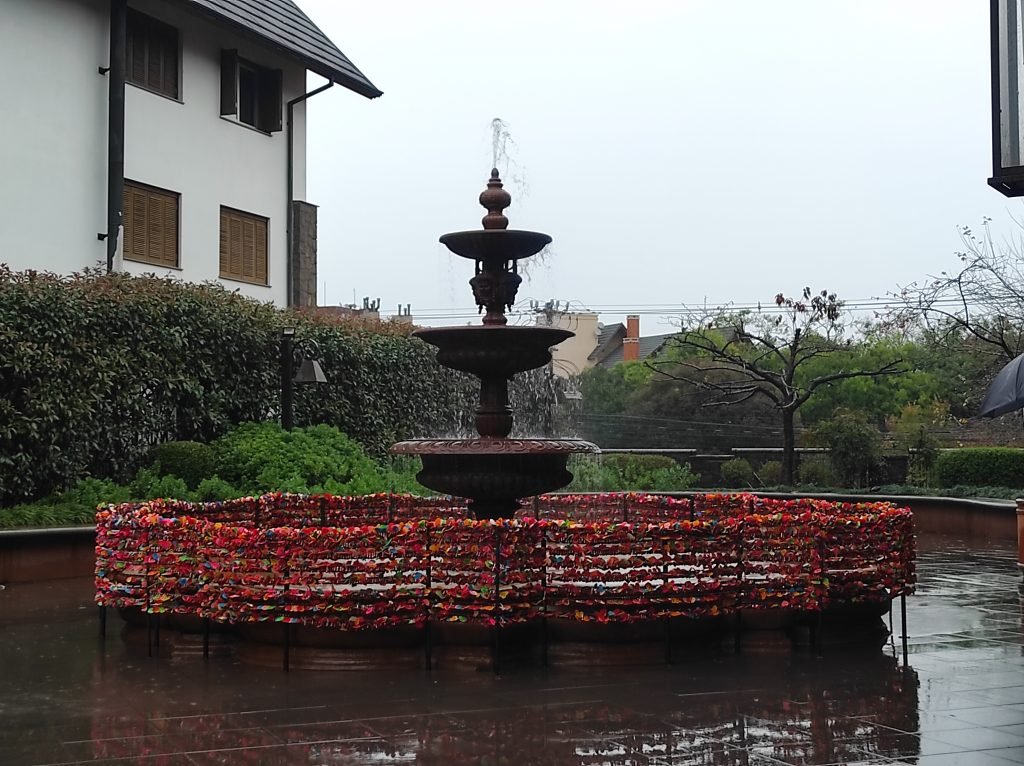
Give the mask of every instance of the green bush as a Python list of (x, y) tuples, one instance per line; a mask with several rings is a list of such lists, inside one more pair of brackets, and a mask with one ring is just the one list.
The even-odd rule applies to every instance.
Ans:
[(778, 485), (782, 482), (783, 470), (781, 461), (774, 460), (770, 460), (761, 464), (756, 473), (761, 485), (766, 486)]
[(416, 474), (422, 469), (422, 462), (418, 456), (408, 456), (400, 455), (391, 457), (388, 465), (386, 475), (387, 489), (392, 492), (413, 494), (423, 496), (438, 494), (422, 485), (416, 480)]
[(295, 423), (325, 423), (339, 428), (377, 457), (394, 441), (414, 435), (455, 432), (464, 413), (471, 412), (475, 388), (471, 377), (445, 370), (436, 363), (434, 348), (385, 324), (370, 330), (328, 318), (281, 311), (214, 285), (192, 285), (168, 279), (117, 274), (60, 276), (33, 272), (13, 272), (0, 265), (0, 472), (0, 506), (40, 497), (69, 487), (85, 474), (125, 482), (146, 462), (152, 440), (211, 442), (239, 423), (276, 417), (279, 407), (279, 340), (282, 326), (295, 326), (298, 338), (314, 340), (328, 383), (296, 388)]
[(366, 455), (361, 446), (334, 427), (316, 426), (287, 431), (272, 423), (250, 423), (241, 426), (213, 443), (218, 476), (247, 495), (275, 491), (308, 493), (324, 492), (353, 495), (385, 491), (389, 488), (386, 474), (377, 463)]
[(696, 477), (691, 473), (689, 465), (679, 465), (671, 458), (659, 455), (642, 455), (614, 453), (602, 457), (602, 469), (608, 473), (609, 490), (632, 491), (672, 491), (688, 489), (696, 484)]
[(609, 472), (603, 468), (600, 457), (592, 455), (571, 455), (568, 464), (568, 469), (573, 475), (573, 481), (565, 490), (571, 492), (601, 492), (609, 490)]
[(208, 445), (193, 441), (178, 441), (163, 443), (152, 450), (153, 468), (159, 476), (173, 475), (182, 479), (190, 489), (195, 489), (203, 480), (212, 476), (215, 471), (215, 457), (213, 449)]
[(755, 478), (753, 469), (749, 461), (744, 458), (735, 458), (722, 463), (720, 470), (724, 486), (728, 488), (747, 488), (753, 485)]
[(816, 425), (811, 433), (814, 443), (829, 449), (829, 457), (834, 473), (834, 478), (844, 486), (860, 486), (868, 484), (870, 474), (878, 465), (881, 459), (881, 436), (878, 430), (862, 413), (839, 409), (831, 418)]
[(834, 479), (831, 462), (826, 455), (809, 455), (801, 458), (797, 468), (797, 476), (798, 484), (807, 486), (826, 487), (834, 487)]
[(214, 502), (227, 500), (245, 496), (246, 494), (236, 489), (229, 483), (223, 480), (219, 476), (215, 475), (204, 479), (199, 483), (194, 493), (196, 500), (203, 502)]
[(193, 500), (193, 495), (182, 478), (170, 475), (166, 475), (159, 478), (148, 487), (146, 493), (137, 499), (141, 500), (164, 499)]
[(978, 486), (998, 486), (1016, 488), (1024, 488), (1024, 450), (1008, 448), (996, 448), (968, 448), (941, 452), (935, 463), (934, 470), (937, 482), (942, 487), (953, 487), (957, 485)]
[(100, 505), (113, 504), (128, 502), (133, 498), (129, 488), (112, 482), (93, 478), (88, 478), (80, 481), (70, 490), (59, 495), (58, 500), (59, 504), (73, 505), (93, 509)]

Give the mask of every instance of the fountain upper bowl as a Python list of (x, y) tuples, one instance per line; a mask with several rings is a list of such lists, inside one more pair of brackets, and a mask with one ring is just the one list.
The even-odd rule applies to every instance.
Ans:
[(544, 233), (520, 230), (503, 229), (474, 230), (448, 233), (440, 237), (440, 242), (456, 255), (475, 260), (488, 260), (513, 261), (529, 257), (536, 254), (552, 241), (551, 237)]

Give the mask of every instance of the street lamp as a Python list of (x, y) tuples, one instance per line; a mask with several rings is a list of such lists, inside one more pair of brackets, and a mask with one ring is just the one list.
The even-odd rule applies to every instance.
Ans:
[[(294, 384), (314, 384), (325, 383), (327, 379), (318, 360), (302, 355), (297, 372), (295, 370), (296, 332), (294, 327), (286, 327), (282, 329), (280, 344), (281, 408), (281, 424), (283, 429), (292, 430), (294, 423)], [(300, 345), (308, 343), (315, 346), (315, 341), (299, 341)]]
[(988, 183), (1003, 194), (1012, 197), (1024, 195), (1024, 107), (1021, 100), (1021, 86), (1024, 82), (1024, 51), (1022, 47), (1022, 22), (1024, 18), (1020, 0), (990, 0), (991, 74), (993, 174)]

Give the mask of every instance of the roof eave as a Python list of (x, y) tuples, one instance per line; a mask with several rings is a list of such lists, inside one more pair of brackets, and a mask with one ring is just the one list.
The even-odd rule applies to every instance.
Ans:
[[(369, 99), (375, 99), (384, 94), (366, 79), (366, 83), (360, 82), (342, 71), (323, 66), (316, 62), (302, 59), (298, 59), (308, 70)], [(286, 50), (281, 51), (293, 59), (297, 58), (293, 52)], [(275, 46), (280, 50), (280, 46)]]
[(357, 67), (353, 66), (366, 82), (361, 82), (355, 79), (348, 73), (325, 65), (321, 62), (299, 55), (294, 51), (254, 31), (245, 25), (212, 9), (190, 3), (187, 7), (190, 11), (207, 17), (245, 37), (273, 49), (286, 58), (302, 63), (306, 69), (367, 98), (373, 99), (383, 95)]

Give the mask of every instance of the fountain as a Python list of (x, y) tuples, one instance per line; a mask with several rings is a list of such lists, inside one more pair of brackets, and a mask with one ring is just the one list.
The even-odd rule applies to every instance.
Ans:
[(427, 328), (413, 334), (438, 349), (437, 360), (446, 367), (472, 374), (480, 379), (480, 396), (474, 423), (480, 438), (460, 439), (418, 439), (399, 442), (392, 447), (393, 454), (420, 455), (424, 467), (416, 476), (421, 484), (437, 491), (469, 499), (469, 508), (478, 519), (510, 518), (518, 510), (520, 498), (560, 489), (573, 481), (566, 465), (572, 453), (596, 453), (600, 449), (590, 442), (567, 439), (510, 438), (514, 417), (509, 403), (508, 382), (514, 375), (544, 366), (551, 361), (551, 347), (575, 335), (560, 328), (508, 326), (505, 310), (513, 305), (522, 278), (518, 272), (518, 261), (538, 254), (552, 239), (543, 233), (510, 229), (504, 211), (511, 203), (511, 196), (504, 188), (497, 169), (492, 169), (490, 178), (478, 201), (488, 211), (482, 220), (483, 229), (444, 234), (439, 240), (454, 254), (475, 261), (475, 274), (470, 282), (477, 305), (484, 314), (481, 325), (449, 328)]
[[(99, 509), (96, 528), (96, 601), (102, 608), (117, 607), (129, 623), (144, 629), (147, 652), (203, 653), (238, 642), (237, 658), (257, 664), (281, 662), (281, 667), (334, 668), (414, 666), (435, 667), (476, 665), (488, 650), (495, 670), (502, 653), (530, 661), (576, 664), (671, 661), (675, 644), (689, 656), (724, 646), (755, 653), (850, 645), (879, 649), (889, 632), (879, 617), (915, 589), (913, 514), (887, 503), (846, 503), (739, 495), (649, 496), (637, 494), (541, 496), (569, 484), (568, 456), (599, 449), (586, 441), (513, 437), (508, 383), (515, 375), (550, 363), (552, 346), (574, 335), (560, 328), (508, 326), (505, 310), (513, 305), (519, 285), (518, 261), (536, 254), (551, 240), (546, 234), (509, 229), (503, 211), (512, 201), (495, 169), (480, 200), (486, 210), (482, 230), (449, 233), (440, 239), (453, 253), (476, 262), (471, 287), (484, 316), (481, 326), (421, 329), (414, 334), (437, 348), (439, 363), (480, 378), (480, 396), (474, 419), (479, 438), (409, 440), (393, 445), (392, 452), (422, 457), (418, 481), (450, 498), (385, 495), (346, 497), (275, 494), (204, 505), (164, 499)], [(515, 519), (521, 497), (536, 497), (530, 511)]]

